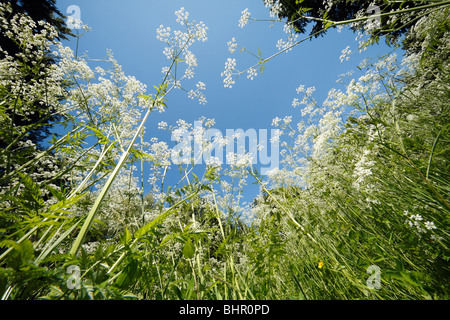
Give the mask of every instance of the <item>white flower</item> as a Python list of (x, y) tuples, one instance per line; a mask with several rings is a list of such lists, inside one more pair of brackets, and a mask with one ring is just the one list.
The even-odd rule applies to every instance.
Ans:
[(231, 41), (227, 42), (228, 49), (230, 53), (234, 53), (235, 49), (236, 51), (237, 46), (236, 39), (233, 37)]
[(199, 81), (196, 85), (197, 89), (194, 91), (192, 88), (188, 93), (188, 97), (192, 99), (197, 98), (198, 98), (200, 104), (206, 104), (206, 98), (204, 94), (200, 91), (206, 89), (206, 85), (203, 82)]
[(362, 156), (355, 166), (353, 176), (357, 179), (353, 182), (353, 186), (359, 190), (361, 186), (368, 176), (372, 175), (372, 167), (373, 167), (375, 163), (374, 161), (370, 161), (367, 159), (370, 154), (370, 150), (365, 149)]
[(292, 121), (292, 116), (286, 116), (283, 120), (284, 124), (287, 125)]
[(194, 35), (195, 33), (195, 38), (199, 41), (205, 42), (207, 39), (207, 33), (208, 27), (204, 24), (205, 23), (201, 21), (198, 23), (194, 25), (193, 30), (195, 30)]
[(281, 120), (280, 118), (276, 117), (277, 118), (273, 119), (272, 124), (272, 126), (276, 126), (275, 127), (279, 125), (279, 123)]
[(308, 97), (312, 95), (312, 93), (316, 90), (314, 86), (307, 88), (306, 93), (305, 91), (305, 96), (309, 96)]
[(272, 178), (278, 174), (279, 173), (279, 169), (276, 167), (274, 167), (274, 168), (266, 172), (266, 175), (270, 177), (271, 178)]
[(273, 137), (270, 139), (270, 143), (276, 143), (280, 141), (280, 137), (283, 133), (283, 131), (279, 129), (275, 129), (273, 133), (274, 133)]
[(344, 60), (348, 61), (350, 57), (349, 56), (351, 53), (350, 46), (347, 46), (343, 51), (342, 49), (342, 53), (339, 59), (340, 59), (340, 62), (343, 62)]
[(159, 123), (158, 124), (158, 129), (161, 129), (162, 130), (166, 129), (168, 124), (166, 123), (168, 122), (162, 121)]
[(187, 21), (189, 16), (189, 13), (184, 9), (186, 8), (182, 7), (178, 10), (174, 12), (177, 17), (176, 21), (182, 25), (183, 25), (188, 22)]
[(187, 68), (185, 72), (185, 77), (188, 79), (190, 79), (194, 77), (194, 73), (195, 74), (191, 68)]
[(436, 227), (433, 222), (426, 221), (425, 223), (425, 227), (429, 230), (436, 229)]
[(191, 51), (187, 50), (185, 50), (184, 57), (185, 58), (185, 62), (188, 66), (189, 68), (198, 66), (197, 65), (197, 60), (195, 56)]
[(170, 60), (174, 58), (174, 52), (173, 48), (169, 47), (165, 47), (163, 51), (163, 53), (167, 58), (168, 59)]
[(282, 6), (279, 0), (273, 1), (275, 0), (264, 0), (265, 7), (271, 8), (270, 9), (270, 16), (273, 17), (277, 17), (280, 12), (282, 8)]
[(157, 39), (163, 42), (168, 42), (170, 35), (170, 31), (171, 31), (170, 27), (164, 28), (164, 26), (163, 25), (159, 25), (161, 26), (157, 28)]
[(239, 22), (239, 27), (242, 28), (247, 24), (248, 24), (249, 19), (251, 14), (250, 13), (248, 10), (248, 8), (247, 8), (241, 12), (241, 16)]
[(300, 92), (304, 92), (305, 88), (305, 86), (304, 85), (300, 85), (296, 90), (297, 94), (300, 94)]
[(203, 82), (199, 81), (196, 85), (199, 91), (200, 90), (205, 90), (206, 88), (206, 86)]
[(234, 71), (236, 66), (236, 59), (228, 58), (225, 64), (225, 68), (224, 72), (221, 73), (221, 76), (226, 78), (223, 80), (224, 86), (225, 87), (229, 87), (230, 89), (235, 82), (232, 77)]
[(168, 73), (170, 69), (170, 68), (166, 66), (167, 67), (162, 67), (162, 68), (161, 72), (164, 74)]
[(249, 68), (247, 72), (248, 73), (247, 78), (252, 80), (255, 79), (253, 78), (257, 76), (257, 72), (255, 68)]
[(292, 105), (294, 108), (300, 105), (301, 104), (298, 99), (299, 98), (294, 98), (292, 102)]

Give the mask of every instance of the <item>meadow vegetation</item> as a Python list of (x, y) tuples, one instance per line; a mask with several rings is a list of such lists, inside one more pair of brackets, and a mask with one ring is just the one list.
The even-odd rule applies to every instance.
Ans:
[[(145, 141), (146, 123), (152, 112), (163, 112), (168, 107), (172, 90), (184, 90), (190, 98), (206, 103), (204, 82), (199, 81), (191, 88), (184, 87), (186, 79), (194, 79), (198, 62), (193, 51), (208, 38), (205, 23), (193, 21), (183, 8), (175, 13), (179, 31), (163, 25), (157, 29), (157, 38), (164, 44), (168, 65), (162, 69), (161, 82), (149, 89), (134, 77), (125, 74), (111, 51), (101, 64), (95, 65), (58, 41), (53, 27), (44, 23), (38, 33), (26, 15), (14, 15), (11, 6), (1, 3), (0, 22), (8, 37), (20, 46), (22, 59), (5, 54), (0, 64), (0, 136), (9, 143), (1, 150), (0, 195), (0, 296), (4, 299), (357, 299), (449, 299), (450, 127), (449, 6), (428, 9), (401, 40), (409, 44), (405, 55), (393, 46), (392, 52), (380, 58), (363, 60), (357, 70), (342, 77), (323, 102), (316, 102), (313, 89), (299, 85), (293, 96), (294, 116), (273, 120), (280, 142), (280, 167), (263, 177), (247, 160), (224, 165), (208, 164), (202, 167), (202, 175), (194, 174), (195, 163), (172, 164), (174, 152), (167, 143), (156, 139)], [(50, 105), (59, 117), (58, 130), (43, 150), (26, 138), (40, 123), (16, 124), (13, 115), (25, 118), (38, 111), (39, 103)], [(243, 73), (252, 79), (270, 59), (260, 59), (257, 65), (241, 72), (236, 70), (236, 60), (229, 58), (223, 75), (225, 86), (232, 86)], [(186, 134), (197, 140), (199, 135), (189, 123), (182, 120), (172, 126), (160, 122), (160, 127), (180, 137)], [(250, 205), (242, 208), (239, 197), (246, 182), (259, 184), (261, 192)], [(165, 185), (166, 173), (174, 168), (180, 171), (180, 182), (172, 186)], [(284, 52), (297, 44), (296, 36), (287, 29), (289, 39), (279, 43), (279, 50)], [(49, 52), (56, 58), (55, 63), (43, 69), (42, 61)], [(201, 118), (204, 128), (214, 127), (214, 120)], [(212, 148), (210, 141), (202, 141), (202, 153)], [(250, 14), (244, 11), (240, 26), (249, 22)], [(238, 47), (233, 39), (229, 44), (231, 53)], [(144, 182), (152, 187), (150, 193), (144, 193)], [(143, 167), (150, 168), (144, 178)]]

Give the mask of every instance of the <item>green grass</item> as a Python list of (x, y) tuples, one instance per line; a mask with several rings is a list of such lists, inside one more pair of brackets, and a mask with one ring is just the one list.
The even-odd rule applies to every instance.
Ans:
[[(372, 65), (368, 71), (376, 70), (378, 78), (371, 78), (365, 85), (369, 87), (380, 84), (379, 91), (360, 93), (329, 114), (339, 118), (339, 130), (322, 132), (318, 125), (308, 141), (313, 144), (328, 133), (320, 153), (301, 156), (301, 147), (294, 142), (288, 147), (293, 158), (286, 158), (283, 169), (303, 183), (301, 187), (281, 182), (269, 184), (253, 168), (224, 171), (208, 167), (200, 178), (191, 172), (189, 166), (180, 166), (181, 180), (166, 193), (155, 192), (144, 197), (133, 176), (132, 164), (149, 161), (156, 171), (161, 170), (159, 181), (163, 185), (167, 171), (148, 153), (134, 146), (152, 109), (169, 91), (165, 77), (156, 95), (144, 97), (153, 103), (137, 126), (125, 149), (117, 129), (108, 137), (93, 125), (77, 124), (74, 118), (68, 118), (75, 129), (54, 143), (53, 147), (1, 177), (2, 185), (0, 217), (0, 296), (4, 299), (126, 299), (243, 300), (266, 299), (449, 299), (450, 135), (449, 85), (448, 44), (443, 43), (438, 51), (430, 45), (425, 51), (428, 57), (419, 63), (411, 73), (399, 77), (399, 66), (389, 70)], [(252, 221), (242, 221), (221, 191), (222, 181), (237, 176), (240, 180), (246, 175), (262, 188), (251, 207), (240, 208), (254, 214)], [(49, 181), (33, 181), (32, 174), (41, 159), (52, 150), (67, 156), (67, 176), (76, 177), (66, 186), (52, 186)], [(80, 275), (69, 272), (69, 266), (79, 267)], [(376, 288), (370, 285), (378, 275), (381, 285)], [(84, 142), (93, 136), (96, 140), (94, 147)], [(68, 285), (75, 279), (81, 284), (78, 288)], [(295, 131), (295, 138), (304, 135), (304, 131)], [(381, 274), (370, 273), (374, 266)], [(448, 30), (445, 23), (438, 26)], [(180, 62), (177, 57), (171, 66)]]

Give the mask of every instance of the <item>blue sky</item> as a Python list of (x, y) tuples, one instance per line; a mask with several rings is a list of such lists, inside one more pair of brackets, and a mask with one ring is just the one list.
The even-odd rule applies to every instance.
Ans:
[[(248, 8), (254, 18), (269, 19), (269, 13), (262, 0), (230, 0), (223, 2), (207, 0), (174, 0), (160, 1), (150, 0), (58, 0), (57, 5), (62, 12), (69, 15), (66, 11), (71, 4), (81, 8), (81, 20), (93, 29), (80, 39), (79, 52), (88, 54), (90, 58), (102, 58), (106, 56), (106, 50), (111, 49), (127, 75), (132, 75), (151, 88), (162, 80), (161, 68), (169, 62), (162, 53), (165, 45), (156, 39), (156, 30), (161, 24), (173, 28), (178, 26), (174, 12), (183, 6), (190, 14), (190, 19), (204, 22), (208, 28), (208, 42), (194, 44), (192, 50), (198, 60), (198, 66), (195, 70), (195, 78), (192, 84), (202, 80), (206, 85), (207, 105), (201, 105), (195, 100), (188, 99), (185, 92), (179, 91), (169, 95), (165, 114), (153, 113), (147, 124), (149, 134), (170, 142), (170, 134), (157, 130), (157, 123), (164, 120), (171, 126), (180, 118), (192, 123), (202, 116), (216, 119), (215, 127), (225, 133), (226, 129), (271, 129), (272, 118), (292, 115), (294, 123), (300, 121), (300, 108), (293, 109), (291, 104), (296, 95), (295, 89), (302, 84), (306, 87), (316, 86), (315, 98), (319, 103), (323, 101), (331, 88), (339, 86), (336, 82), (339, 75), (355, 69), (356, 65), (366, 56), (376, 57), (388, 52), (389, 48), (382, 44), (370, 47), (364, 54), (359, 54), (354, 33), (345, 29), (340, 33), (332, 29), (326, 36), (302, 43), (288, 53), (284, 53), (267, 63), (263, 76), (259, 74), (254, 80), (249, 80), (243, 75), (232, 88), (224, 88), (220, 74), (224, 69), (225, 62), (228, 57), (236, 57), (238, 66), (245, 69), (258, 61), (244, 53), (229, 53), (226, 43), (235, 37), (238, 44), (255, 53), (260, 49), (265, 58), (277, 52), (276, 44), (278, 39), (287, 37), (282, 30), (284, 24), (276, 23), (271, 27), (269, 22), (254, 22), (242, 29), (238, 27), (241, 11)], [(342, 50), (348, 46), (354, 51), (350, 60), (343, 63), (339, 61)], [(257, 187), (251, 187), (248, 200), (257, 193)], [(75, 39), (64, 43), (75, 49)]]

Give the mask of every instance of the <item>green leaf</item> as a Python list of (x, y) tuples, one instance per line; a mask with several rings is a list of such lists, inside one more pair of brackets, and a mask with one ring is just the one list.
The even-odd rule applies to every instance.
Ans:
[(106, 144), (110, 142), (110, 138), (109, 140), (101, 131), (94, 127), (82, 124), (82, 126), (87, 128), (93, 131), (98, 140), (100, 144)]
[(171, 283), (170, 288), (177, 296), (180, 300), (184, 300), (183, 299), (182, 293), (178, 286), (174, 285), (176, 284), (172, 284)]
[(65, 199), (65, 198), (63, 194), (62, 194), (57, 190), (53, 188), (48, 185), (46, 185), (46, 187), (52, 194), (52, 195), (60, 201), (66, 200)]
[(207, 185), (203, 185), (199, 188), (202, 190), (206, 190), (212, 192), (213, 192), (211, 188), (212, 187), (210, 187)]
[(121, 238), (121, 243), (125, 245), (128, 245), (130, 242), (132, 238), (131, 234), (126, 226), (125, 229), (124, 233)]
[(185, 244), (183, 250), (183, 255), (186, 257), (184, 258), (190, 259), (194, 256), (195, 252), (195, 248), (190, 238), (185, 242)]
[(140, 94), (136, 96), (139, 98), (143, 98), (141, 99), (147, 100), (151, 97), (148, 96), (150, 95)]
[(194, 193), (189, 196), (173, 205), (172, 207), (168, 209), (163, 213), (161, 214), (152, 221), (142, 227), (136, 231), (134, 235), (137, 240), (158, 224), (162, 222), (163, 220), (176, 211), (175, 209), (182, 203), (195, 196), (198, 193)]
[(133, 259), (124, 269), (117, 278), (116, 283), (119, 287), (124, 288), (128, 287), (133, 281), (137, 273), (138, 269), (138, 264), (137, 260)]
[(265, 68), (265, 64), (261, 63), (259, 68), (260, 70), (261, 75), (262, 75)]
[(412, 278), (411, 274), (410, 274), (407, 272), (400, 272), (402, 279), (405, 282), (411, 284), (415, 286), (419, 286), (419, 284)]

